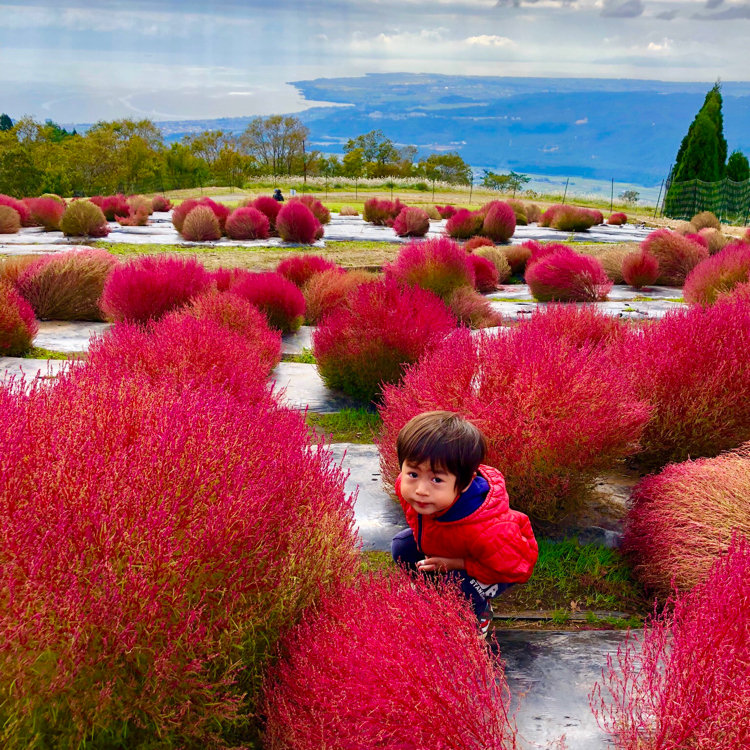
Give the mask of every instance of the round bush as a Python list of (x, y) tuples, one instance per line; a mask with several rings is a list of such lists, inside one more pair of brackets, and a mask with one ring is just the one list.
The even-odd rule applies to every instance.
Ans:
[(475, 280), (473, 265), (468, 254), (456, 243), (446, 238), (437, 238), (424, 241), (413, 241), (402, 248), (395, 260), (384, 268), (387, 278), (394, 279), (404, 285), (418, 286), (434, 293), (445, 300), (456, 288), (463, 286), (473, 287)]
[(493, 246), (490, 247), (486, 246), (481, 246), (476, 249), (473, 254), (487, 259), (493, 263), (498, 274), (498, 284), (503, 284), (511, 277), (511, 269), (505, 253), (502, 249)]
[(436, 205), (435, 207), (442, 219), (450, 219), (459, 209), (452, 205), (447, 204), (444, 206)]
[(467, 253), (471, 253), (476, 249), (480, 247), (495, 247), (495, 243), (487, 237), (479, 236), (474, 236), (469, 239), (463, 244), (463, 248)]
[(167, 212), (172, 210), (173, 206), (170, 200), (166, 196), (160, 195), (155, 195), (152, 199), (152, 208), (153, 212)]
[(524, 273), (528, 261), (531, 257), (531, 247), (532, 243), (535, 245), (539, 244), (531, 241), (518, 245), (511, 245), (503, 248), (503, 252), (513, 275), (520, 275)]
[(493, 201), (485, 207), (484, 217), (481, 229), (481, 234), (488, 237), (498, 243), (507, 243), (514, 233), (516, 226), (516, 217), (513, 208), (505, 202), (497, 201)]
[(284, 333), (289, 333), (298, 329), (304, 320), (305, 308), (305, 301), (301, 291), (291, 282), (278, 273), (270, 272), (251, 273), (247, 272), (236, 274), (228, 290), (247, 300), (254, 306), (263, 312), (270, 326)]
[(109, 228), (104, 214), (100, 208), (89, 201), (83, 200), (76, 200), (67, 205), (67, 206), (60, 222), (60, 228), (66, 236), (74, 236), (105, 237), (109, 232)]
[(381, 200), (377, 198), (372, 198), (364, 201), (363, 214), (363, 219), (367, 222), (383, 226), (391, 226), (394, 220), (405, 207), (398, 198), (394, 201), (385, 200)]
[(750, 744), (750, 681), (747, 676), (750, 656), (750, 547), (745, 539), (736, 538), (725, 556), (717, 558), (707, 578), (689, 592), (676, 592), (667, 603), (664, 613), (647, 621), (642, 635), (628, 638), (608, 661), (602, 684), (598, 684), (592, 694), (592, 704), (600, 725), (609, 733), (617, 748), (704, 748), (714, 750), (734, 750)]
[(0, 234), (14, 234), (20, 231), (21, 225), (20, 216), (16, 210), (6, 205), (0, 205)]
[(173, 225), (177, 231), (181, 233), (185, 219), (190, 212), (196, 207), (200, 205), (199, 201), (196, 199), (187, 199), (178, 205), (173, 209), (171, 218)]
[(9, 281), (0, 278), (0, 356), (9, 356), (13, 357), (21, 355), (31, 348), (34, 339), (39, 329), (32, 308), (20, 295)]
[(40, 196), (42, 198), (51, 198), (63, 204), (67, 203), (66, 202), (65, 199), (58, 195), (53, 193), (45, 193)]
[(415, 415), (429, 410), (448, 410), (461, 414), (479, 427), (487, 439), (487, 463), (503, 471), (512, 505), (540, 519), (564, 514), (597, 476), (637, 449), (638, 439), (651, 409), (635, 395), (605, 346), (579, 346), (557, 338), (537, 324), (486, 337), (461, 328), (406, 372), (401, 384), (384, 388), (383, 423), (379, 445), (383, 477), (390, 484), (400, 472), (395, 450), (398, 431)]
[(550, 220), (549, 226), (558, 230), (570, 232), (579, 232), (588, 230), (592, 226), (600, 222), (601, 213), (578, 207), (565, 205), (555, 207), (556, 209)]
[(303, 244), (311, 244), (322, 235), (322, 227), (308, 207), (300, 202), (289, 202), (282, 207), (276, 219), (276, 229), (280, 237), (286, 242), (291, 242)]
[(401, 286), (392, 280), (361, 285), (350, 294), (348, 304), (331, 312), (313, 334), (313, 350), (320, 374), (328, 387), (342, 391), (364, 402), (368, 402), (379, 397), (383, 384), (398, 382), (407, 364), (414, 362), (456, 326), (456, 321), (441, 300), (431, 293), (419, 288)]
[(17, 212), (22, 226), (26, 227), (33, 226), (34, 222), (28, 208), (24, 202), (8, 195), (0, 194), (0, 206), (6, 206), (16, 211)]
[(734, 532), (750, 537), (750, 505), (737, 499), (750, 497), (750, 443), (734, 451), (713, 458), (668, 465), (660, 474), (648, 476), (634, 488), (626, 522), (624, 548), (630, 556), (634, 572), (649, 590), (665, 595), (675, 586), (681, 590), (688, 590), (706, 576), (715, 559), (727, 551)]
[(99, 304), (106, 281), (118, 263), (117, 258), (103, 249), (70, 250), (58, 254), (42, 256), (36, 263), (29, 266), (19, 277), (17, 282), (18, 290), (32, 307), (37, 317), (43, 320), (77, 320), (100, 321), (103, 317)]
[(428, 214), (422, 208), (416, 207), (405, 207), (398, 215), (394, 221), (393, 228), (397, 236), (402, 237), (423, 237), (429, 231), (430, 221)]
[(604, 300), (613, 286), (598, 260), (592, 257), (579, 255), (566, 248), (554, 252), (527, 266), (525, 279), (535, 299), (541, 301), (592, 302)]
[(270, 196), (259, 196), (253, 200), (250, 206), (258, 210), (268, 218), (270, 229), (272, 233), (276, 233), (276, 219), (283, 205)]
[(692, 269), (708, 256), (708, 251), (705, 247), (675, 232), (665, 229), (659, 229), (649, 234), (641, 243), (641, 249), (653, 255), (658, 260), (660, 273), (657, 283), (669, 286), (682, 286), (687, 276)]
[(499, 275), (495, 266), (491, 261), (484, 257), (474, 254), (468, 256), (472, 265), (475, 277), (475, 289), (481, 293), (488, 293), (496, 290), (499, 282)]
[(350, 206), (342, 206), (339, 212), (339, 216), (359, 216), (359, 212), (354, 208)]
[(695, 231), (699, 231), (704, 228), (711, 228), (719, 230), (721, 229), (721, 224), (718, 218), (710, 211), (703, 211), (693, 216), (690, 222), (695, 228)]
[(659, 264), (657, 259), (650, 253), (641, 249), (631, 252), (624, 257), (622, 263), (622, 275), (625, 282), (634, 288), (639, 289), (654, 284), (659, 276)]
[(527, 269), (542, 258), (558, 252), (567, 253), (573, 252), (570, 247), (561, 243), (552, 242), (540, 243), (532, 240), (525, 243), (530, 251), (530, 256), (527, 261), (526, 266)]
[(618, 226), (623, 225), (627, 223), (627, 214), (620, 212), (615, 212), (610, 215), (607, 221), (608, 225), (614, 225)]
[(51, 198), (41, 198), (31, 198), (27, 200), (27, 204), (34, 222), (43, 227), (45, 231), (55, 231), (60, 229), (60, 222), (65, 211), (65, 203)]
[(219, 222), (211, 208), (207, 206), (199, 205), (192, 209), (185, 218), (182, 227), (181, 234), (185, 240), (197, 242), (212, 241), (220, 239), (222, 235)]
[(526, 213), (526, 207), (522, 201), (510, 198), (504, 202), (511, 207), (515, 216), (515, 223), (519, 226), (524, 226), (528, 224), (528, 219)]
[(530, 203), (525, 205), (525, 211), (528, 223), (539, 223), (541, 219), (542, 212), (538, 205)]
[(468, 287), (459, 287), (452, 292), (447, 301), (448, 306), (460, 325), (466, 326), (472, 329), (478, 329), (503, 325), (502, 315), (494, 309), (489, 301), (475, 290)]
[(626, 324), (621, 320), (603, 312), (593, 305), (577, 305), (551, 304), (534, 311), (530, 317), (518, 324), (522, 330), (537, 329), (553, 339), (578, 347), (597, 346), (608, 346), (622, 340), (628, 330)]
[(172, 256), (142, 256), (116, 267), (110, 275), (103, 290), (100, 307), (108, 319), (117, 321), (140, 322), (157, 319), (166, 313), (185, 305), (194, 297), (207, 290), (212, 280), (211, 276), (196, 259)]
[(321, 256), (305, 254), (301, 254), (292, 256), (281, 261), (275, 271), (283, 276), (300, 288), (304, 287), (314, 275), (330, 270), (339, 268), (336, 264)]
[(710, 255), (713, 255), (720, 251), (725, 245), (729, 243), (730, 238), (726, 236), (719, 230), (712, 228), (705, 228), (700, 230), (699, 234), (706, 242)]
[(225, 228), (227, 236), (233, 239), (240, 240), (249, 240), (264, 239), (270, 236), (270, 225), (267, 217), (260, 211), (252, 207), (241, 207), (236, 209), (231, 213), (226, 222)]
[(685, 238), (690, 240), (698, 244), (707, 249), (708, 249), (708, 241), (704, 236), (699, 233), (689, 233), (684, 235)]
[(480, 233), (484, 218), (482, 214), (476, 212), (472, 212), (467, 209), (459, 209), (447, 220), (445, 228), (446, 234), (453, 239), (468, 239), (477, 234)]
[(379, 277), (372, 273), (361, 271), (345, 271), (339, 268), (334, 268), (315, 274), (303, 288), (306, 306), (306, 322), (310, 325), (317, 325), (325, 316), (345, 303), (350, 293), (361, 284), (377, 280)]
[(685, 301), (694, 304), (712, 305), (721, 295), (729, 293), (736, 285), (750, 282), (750, 244), (742, 242), (736, 242), (725, 246), (720, 252), (703, 260), (688, 274), (683, 291)]
[(307, 206), (321, 225), (324, 225), (330, 223), (330, 211), (324, 206), (320, 200), (316, 199), (313, 195), (307, 194), (299, 196), (293, 197), (287, 203), (299, 202)]
[[(443, 586), (435, 587), (397, 571), (358, 579), (353, 586), (337, 588), (282, 644), (281, 656), (265, 684), (266, 746), (270, 750), (318, 750), (325, 747), (369, 748), (461, 748), (465, 750), (483, 750), (515, 747), (515, 731), (509, 716), (509, 695), (500, 658), (477, 639), (475, 622), (457, 593)], [(419, 710), (414, 710), (414, 701), (403, 699), (420, 689)], [(310, 675), (315, 675), (315, 690), (309, 689)]]
[(630, 253), (626, 245), (622, 247), (611, 247), (604, 250), (596, 256), (608, 277), (614, 284), (621, 284), (626, 283), (622, 271), (624, 258)]
[(130, 213), (130, 208), (126, 196), (122, 194), (103, 196), (97, 204), (102, 211), (105, 217), (109, 221), (114, 221), (118, 217), (127, 217)]
[(327, 450), (311, 451), (302, 415), (280, 406), (271, 397), (237, 398), (219, 388), (195, 383), (188, 389), (175, 388), (168, 376), (156, 381), (112, 367), (75, 366), (52, 387), (37, 382), (27, 395), (19, 388), (0, 391), (0, 566), (14, 588), (0, 609), (0, 684), (6, 748), (23, 748), (38, 744), (68, 748), (91, 742), (120, 745), (124, 736), (129, 747), (162, 746), (219, 748), (255, 745), (257, 726), (252, 721), (261, 673), (277, 641), (331, 582), (351, 577), (359, 564), (353, 531), (352, 498), (343, 494), (344, 477)]
[(618, 356), (623, 373), (640, 397), (654, 405), (653, 414), (641, 438), (641, 451), (638, 458), (647, 467), (659, 467), (671, 462), (716, 455), (750, 440), (750, 348), (750, 304), (730, 295), (707, 307), (697, 306), (669, 312), (664, 318), (625, 338)]

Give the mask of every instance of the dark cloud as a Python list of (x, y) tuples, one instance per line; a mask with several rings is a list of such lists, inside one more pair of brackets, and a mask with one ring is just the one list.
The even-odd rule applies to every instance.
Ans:
[(633, 18), (641, 16), (644, 11), (644, 6), (642, 0), (604, 0), (601, 15), (605, 17)]
[[(719, 21), (730, 20), (750, 20), (750, 1), (739, 5), (735, 5), (713, 13), (697, 13), (692, 16), (694, 19)], [(708, 0), (706, 8), (714, 8), (721, 4), (721, 0), (713, 5), (708, 4), (713, 0)]]
[(725, 1), (723, 0), (706, 0), (706, 6), (705, 4), (706, 9), (713, 9), (719, 7)]
[(669, 11), (664, 11), (656, 15), (655, 18), (669, 21), (674, 19), (679, 14), (679, 10), (667, 10)]
[[(516, 7), (516, 8), (525, 6), (534, 5), (541, 0), (496, 0), (495, 6), (496, 8), (507, 7)], [(577, 0), (551, 0), (559, 5), (568, 7), (577, 3)]]

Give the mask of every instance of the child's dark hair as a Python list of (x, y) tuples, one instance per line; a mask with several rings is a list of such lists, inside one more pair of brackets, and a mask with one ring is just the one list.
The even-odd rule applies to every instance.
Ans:
[(485, 440), (480, 430), (474, 425), (459, 415), (448, 411), (432, 411), (422, 413), (414, 417), (400, 430), (397, 440), (397, 451), (399, 467), (406, 461), (416, 465), (428, 460), (432, 470), (441, 469), (455, 475), (457, 479), (457, 488), (461, 491), (466, 489), (484, 458), (486, 450)]

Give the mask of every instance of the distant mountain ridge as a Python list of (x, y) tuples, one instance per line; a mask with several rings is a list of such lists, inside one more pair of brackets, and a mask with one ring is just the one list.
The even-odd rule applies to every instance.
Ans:
[[(296, 114), (310, 127), (312, 146), (331, 153), (341, 153), (347, 139), (377, 128), (399, 144), (416, 144), (422, 153), (455, 150), (471, 165), (488, 165), (494, 169), (627, 182), (656, 186), (666, 175), (680, 143), (711, 84), (703, 82), (679, 83), (630, 79), (595, 79), (456, 76), (400, 73), (291, 82), (309, 100), (330, 102), (332, 106), (318, 106)], [(722, 84), (725, 135), (731, 152), (735, 147), (750, 155), (750, 82), (726, 82)], [(176, 140), (186, 133), (213, 127), (241, 133), (251, 118), (228, 118), (211, 120), (159, 123), (168, 140)]]

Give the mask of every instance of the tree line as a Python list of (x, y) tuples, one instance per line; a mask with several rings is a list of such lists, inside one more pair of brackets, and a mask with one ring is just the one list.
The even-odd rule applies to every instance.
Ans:
[(55, 193), (61, 196), (149, 192), (213, 185), (242, 186), (248, 179), (266, 176), (384, 177), (415, 177), (458, 184), (470, 184), (471, 170), (458, 153), (433, 153), (417, 159), (417, 146), (399, 146), (377, 129), (346, 141), (343, 156), (325, 154), (310, 147), (308, 128), (295, 116), (276, 115), (254, 118), (240, 135), (215, 129), (187, 135), (177, 142), (167, 144), (160, 129), (149, 119), (100, 121), (83, 133), (69, 131), (50, 120), (42, 123), (25, 116), (14, 123), (6, 113), (0, 116), (0, 192), (18, 197)]

